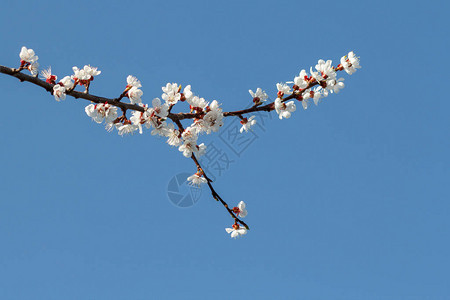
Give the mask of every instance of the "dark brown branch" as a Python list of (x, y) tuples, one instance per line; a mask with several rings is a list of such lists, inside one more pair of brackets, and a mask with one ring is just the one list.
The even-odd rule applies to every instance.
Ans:
[(197, 168), (201, 170), (203, 174), (203, 175), (207, 181), (207, 184), (210, 190), (212, 195), (215, 200), (220, 202), (224, 206), (231, 216), (235, 221), (240, 223), (248, 230), (249, 230), (249, 226), (235, 215), (235, 213), (230, 209), (228, 205), (220, 196), (215, 190), (212, 185), (212, 180), (208, 178), (206, 174), (194, 154), (193, 153), (191, 157), (197, 166)]
[(21, 73), (20, 74), (21, 69), (16, 69), (10, 68), (3, 66), (0, 65), (0, 73), (2, 73), (18, 78), (21, 82), (26, 81), (30, 82), (41, 87), (45, 89), (49, 92), (53, 92), (53, 85), (49, 84), (44, 81), (39, 79), (39, 78)]
[[(72, 90), (73, 91), (67, 91), (66, 94), (78, 99), (79, 98), (91, 101), (97, 103), (107, 103), (114, 106), (127, 110), (127, 109), (139, 111), (144, 112), (144, 108), (137, 105), (131, 104), (123, 103), (114, 99), (106, 98)], [(43, 88), (48, 92), (52, 93), (54, 84), (50, 84), (38, 78), (19, 72), (15, 69), (13, 69), (0, 65), (0, 73), (6, 74), (18, 78), (21, 82), (26, 81), (32, 83), (39, 86)]]
[[(260, 111), (265, 111), (269, 112), (275, 109), (274, 102), (261, 106), (253, 106), (250, 108), (242, 110), (226, 112), (222, 113), (224, 117), (237, 116), (241, 116), (241, 115), (255, 112)], [(282, 102), (289, 101), (287, 100), (296, 99), (299, 95), (303, 96), (305, 91), (315, 86), (321, 84), (314, 79), (312, 79), (309, 83), (307, 87), (298, 91), (294, 91), (294, 93), (282, 99)], [(169, 118), (173, 119), (174, 117), (180, 120), (187, 119), (201, 118), (205, 113), (201, 112), (202, 113), (187, 113), (169, 114)], [(334, 70), (339, 71), (343, 70), (343, 66), (339, 66)]]
[[(198, 170), (201, 170), (202, 173), (207, 182), (207, 184), (210, 190), (212, 195), (215, 200), (221, 202), (221, 203), (226, 209), (235, 221), (240, 223), (248, 230), (249, 230), (249, 226), (244, 222), (237, 217), (229, 207), (228, 205), (220, 196), (215, 190), (212, 185), (212, 181), (206, 174), (203, 168), (202, 168), (193, 152), (191, 156), (191, 157), (193, 161), (194, 161), (196, 165)], [(179, 119), (175, 119), (174, 121), (177, 125), (181, 133), (184, 132), (184, 128), (180, 120)]]
[[(135, 110), (137, 111), (144, 112), (144, 108), (137, 105), (119, 102), (124, 97), (123, 93), (117, 98), (111, 99), (97, 96), (87, 93), (78, 92), (73, 90), (68, 90), (66, 94), (74, 97), (83, 99), (98, 103), (108, 103), (123, 109)], [(21, 81), (27, 81), (42, 87), (52, 94), (54, 85), (39, 79), (39, 78), (24, 74), (19, 72), (19, 69), (13, 69), (6, 67), (0, 65), (0, 72), (17, 78)], [(226, 112), (223, 113), (224, 117), (236, 116), (261, 111), (265, 111), (269, 112), (275, 109), (274, 102), (261, 106), (254, 106), (250, 108), (242, 110)], [(206, 112), (196, 113), (177, 113), (175, 114), (170, 112), (172, 107), (171, 105), (169, 112), (168, 117), (177, 124), (176, 120), (201, 118)], [(314, 86), (320, 84), (316, 81), (312, 80), (305, 89), (296, 92), (282, 99), (283, 102), (297, 98), (299, 94), (303, 95), (304, 91)], [(339, 71), (343, 70), (343, 66), (339, 66), (334, 70)]]
[[(127, 109), (143, 112), (146, 110), (142, 107), (137, 105), (119, 102), (126, 96), (126, 90), (117, 98), (111, 99), (89, 94), (89, 81), (85, 88), (85, 93), (74, 91), (77, 84), (75, 81), (74, 88), (66, 90), (66, 94), (78, 99), (78, 98), (88, 100), (97, 103), (106, 103), (120, 108), (124, 114), (115, 121), (123, 121), (127, 120), (126, 115)], [(18, 78), (21, 82), (26, 81), (34, 84), (43, 88), (48, 92), (53, 94), (53, 88), (55, 84), (48, 83), (40, 79), (36, 76), (31, 76), (20, 72), (25, 69), (23, 65), (18, 69), (9, 68), (0, 65), (0, 73), (6, 74)], [(236, 223), (240, 223), (247, 229), (249, 229), (248, 225), (239, 218), (215, 190), (212, 184), (212, 180), (207, 176), (193, 152), (191, 157), (198, 169), (206, 180), (212, 195), (215, 200), (221, 202)], [(265, 111), (269, 112), (275, 109), (275, 102), (264, 105), (255, 105), (250, 108), (242, 110), (226, 112), (222, 113), (224, 117), (237, 116), (242, 119), (244, 114), (260, 111)], [(171, 111), (174, 105), (170, 105), (168, 117), (178, 126), (180, 133), (184, 132), (184, 128), (181, 122), (184, 119), (194, 119), (203, 117), (206, 112), (196, 113), (181, 113), (173, 114)], [(303, 100), (303, 96), (305, 91), (316, 85), (322, 84), (324, 87), (324, 82), (318, 82), (314, 79), (312, 79), (304, 89), (294, 90), (292, 94), (282, 99), (283, 102), (293, 99)], [(335, 71), (342, 71), (343, 67), (339, 64)]]

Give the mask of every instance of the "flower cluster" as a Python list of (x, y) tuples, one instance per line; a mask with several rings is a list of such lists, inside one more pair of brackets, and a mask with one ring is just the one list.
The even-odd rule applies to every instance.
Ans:
[(92, 80), (93, 82), (95, 76), (99, 75), (102, 72), (96, 69), (96, 67), (91, 67), (90, 65), (86, 65), (82, 68), (84, 69), (79, 69), (79, 68), (75, 66), (72, 68), (74, 73), (75, 74), (71, 76), (74, 81), (74, 86), (78, 85), (85, 86), (85, 92), (88, 93), (89, 91), (89, 87)]
[[(345, 87), (344, 78), (337, 78), (337, 71), (344, 70), (351, 75), (360, 67), (359, 62), (359, 58), (352, 51), (348, 55), (341, 58), (341, 62), (337, 67), (333, 67), (331, 60), (324, 60), (320, 59), (314, 68), (310, 67), (309, 75), (305, 69), (301, 70), (298, 76), (295, 76), (293, 81), (284, 83), (279, 83), (276, 85), (278, 91), (277, 98), (274, 102), (274, 108), (278, 114), (280, 119), (289, 118), (296, 109), (294, 101), (286, 102), (289, 99), (296, 99), (301, 102), (304, 109), (307, 109), (309, 105), (309, 98), (313, 101), (315, 105), (318, 105), (320, 99), (327, 97), (331, 93), (338, 93), (341, 89)], [(293, 84), (291, 93), (291, 88), (288, 84)], [(311, 88), (316, 85), (316, 88)]]
[(355, 70), (361, 68), (360, 64), (359, 63), (359, 57), (356, 56), (352, 50), (351, 52), (349, 52), (347, 56), (343, 56), (340, 61), (342, 66), (346, 72), (350, 75), (352, 75), (352, 74), (357, 71)]
[[(66, 91), (72, 89), (74, 86), (74, 82), (73, 82), (71, 77), (69, 76), (65, 76), (62, 80), (53, 86), (53, 94), (55, 98), (56, 101), (65, 100), (66, 96)], [(51, 77), (54, 75), (50, 75)], [(56, 76), (54, 76), (55, 78), (56, 80)]]
[(111, 105), (107, 103), (101, 103), (97, 104), (89, 104), (89, 105), (85, 107), (85, 111), (88, 116), (92, 118), (95, 122), (100, 124), (104, 121), (107, 124), (112, 123), (117, 117), (117, 107)]
[[(55, 100), (59, 101), (64, 100), (78, 85), (85, 86), (85, 94), (81, 97), (95, 102), (85, 106), (85, 113), (96, 123), (103, 123), (108, 131), (117, 130), (118, 134), (122, 136), (138, 132), (142, 135), (145, 129), (151, 130), (151, 134), (166, 138), (169, 145), (176, 147), (185, 157), (193, 159), (197, 167), (197, 172), (186, 179), (190, 185), (197, 186), (207, 184), (211, 191), (214, 198), (222, 203), (235, 220), (231, 228), (224, 229), (234, 238), (247, 234), (248, 226), (239, 218), (244, 218), (247, 214), (246, 205), (242, 200), (237, 206), (230, 209), (224, 200), (215, 192), (209, 179), (196, 158), (206, 153), (206, 147), (204, 143), (199, 143), (200, 135), (218, 132), (223, 125), (225, 116), (238, 116), (241, 124), (240, 133), (247, 132), (256, 124), (255, 115), (245, 117), (242, 115), (260, 111), (270, 111), (275, 110), (280, 120), (289, 118), (296, 109), (295, 100), (300, 101), (304, 109), (308, 108), (310, 101), (317, 105), (321, 99), (338, 92), (344, 87), (344, 79), (337, 76), (337, 71), (344, 71), (350, 75), (361, 67), (359, 57), (352, 51), (340, 59), (340, 64), (334, 68), (331, 60), (319, 60), (315, 66), (309, 68), (309, 72), (303, 69), (292, 81), (276, 83), (276, 98), (272, 103), (266, 104), (270, 97), (261, 88), (257, 88), (255, 92), (249, 90), (253, 103), (251, 108), (238, 111), (224, 113), (218, 101), (214, 100), (210, 102), (199, 96), (194, 94), (190, 85), (183, 87), (177, 83), (168, 83), (162, 87), (162, 92), (161, 98), (153, 98), (151, 107), (143, 102), (142, 82), (130, 74), (126, 79), (126, 84), (125, 88), (118, 98), (110, 99), (101, 98), (89, 95), (89, 87), (95, 76), (101, 73), (97, 68), (87, 65), (80, 69), (74, 65), (73, 75), (64, 77), (57, 83), (58, 77), (52, 73), (51, 67), (41, 72), (42, 77), (46, 83), (52, 85), (52, 90)], [(20, 66), (15, 72), (28, 69), (34, 77), (38, 74), (38, 57), (32, 49), (22, 47), (20, 54)], [(190, 107), (187, 113), (171, 113), (172, 108), (179, 102), (183, 102)], [(190, 123), (185, 129), (181, 120), (191, 119)], [(128, 98), (131, 104), (119, 102), (124, 98)], [(127, 110), (132, 110), (131, 117), (127, 119)], [(122, 115), (118, 115), (118, 108), (122, 110)]]
[[(226, 232), (230, 234), (232, 239), (233, 238), (237, 238), (242, 236), (246, 234), (247, 233), (247, 229), (243, 226), (239, 225), (236, 221), (232, 226), (231, 228), (225, 228)], [(240, 201), (238, 205), (232, 209), (232, 212), (237, 216), (241, 218), (243, 218), (247, 216), (247, 214), (246, 205), (244, 201)]]
[(39, 57), (35, 55), (35, 53), (33, 49), (29, 49), (24, 46), (23, 46), (19, 54), (21, 61), (20, 69), (28, 69), (34, 77), (38, 74), (39, 63), (37, 62), (38, 58)]
[(155, 98), (152, 102), (153, 107), (149, 107), (145, 104), (139, 104), (139, 106), (143, 107), (145, 111), (144, 112), (134, 111), (130, 119), (133, 125), (138, 129), (140, 134), (144, 133), (143, 132), (143, 125), (148, 129), (153, 128), (151, 132), (152, 135), (156, 135), (165, 136), (168, 130), (168, 126), (165, 120), (168, 114), (168, 104), (162, 104), (160, 98)]
[(142, 87), (141, 82), (135, 77), (131, 75), (130, 74), (127, 78), (127, 85), (124, 92), (125, 92), (127, 97), (129, 98), (131, 103), (133, 104), (142, 103), (141, 96), (142, 98), (143, 92), (138, 88)]
[(94, 76), (101, 74), (101, 71), (97, 70), (99, 68), (93, 67), (89, 66), (91, 65), (86, 65), (82, 68), (84, 69), (79, 69), (79, 68), (75, 66), (72, 68), (74, 73), (72, 76), (76, 83), (80, 85), (84, 85), (93, 80), (94, 80)]
[(167, 83), (165, 87), (162, 87), (163, 92), (164, 92), (161, 98), (165, 100), (167, 104), (171, 105), (175, 105), (181, 98), (180, 89), (181, 91), (181, 87), (180, 85), (179, 87), (177, 83)]

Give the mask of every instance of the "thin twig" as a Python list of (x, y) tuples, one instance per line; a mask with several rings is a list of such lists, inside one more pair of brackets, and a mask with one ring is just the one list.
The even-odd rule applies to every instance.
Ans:
[[(249, 231), (249, 227), (246, 223), (239, 219), (229, 207), (228, 205), (220, 196), (215, 190), (212, 185), (212, 181), (207, 175), (203, 168), (201, 166), (194, 153), (192, 153), (191, 158), (194, 162), (199, 170), (201, 170), (202, 174), (206, 180), (209, 188), (213, 197), (215, 200), (220, 202), (226, 209), (235, 221), (240, 223)], [(184, 132), (184, 128), (180, 120), (177, 118), (174, 122), (176, 123), (181, 133)]]

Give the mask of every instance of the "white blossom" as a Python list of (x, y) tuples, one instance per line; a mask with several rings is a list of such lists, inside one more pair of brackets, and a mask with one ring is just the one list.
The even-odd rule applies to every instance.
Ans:
[(156, 123), (152, 123), (153, 129), (151, 132), (152, 135), (155, 135), (166, 136), (168, 133), (167, 123), (164, 121)]
[(350, 53), (349, 51), (348, 57), (349, 61), (355, 69), (361, 68), (360, 64), (359, 63), (360, 61), (359, 56), (358, 58), (352, 50)]
[(197, 96), (194, 96), (189, 99), (187, 99), (187, 102), (190, 104), (191, 108), (199, 108), (204, 109), (206, 108), (208, 104), (204, 98), (201, 98)]
[(196, 142), (198, 138), (198, 132), (197, 128), (193, 127), (194, 126), (189, 126), (184, 130), (182, 134), (182, 138), (183, 140), (187, 140)]
[(291, 88), (285, 83), (277, 83), (276, 86), (277, 86), (278, 94), (278, 98), (284, 97), (282, 96), (284, 95), (289, 95), (291, 93), (290, 90)]
[(171, 122), (168, 126), (166, 133), (166, 137), (168, 137), (167, 143), (172, 146), (179, 146), (181, 142), (179, 130), (175, 129), (173, 124)]
[(109, 132), (111, 132), (115, 127), (115, 123), (111, 122), (105, 124), (105, 129)]
[(127, 96), (130, 100), (131, 104), (135, 104), (142, 103), (141, 96), (142, 98), (143, 93), (144, 92), (135, 86), (132, 86), (127, 93)]
[(246, 205), (244, 201), (240, 201), (238, 205), (238, 207), (240, 211), (238, 216), (243, 218), (247, 216), (248, 213), (246, 209)]
[(199, 186), (205, 183), (207, 183), (207, 179), (206, 178), (202, 176), (202, 172), (198, 172), (188, 177), (187, 180), (187, 182), (188, 180), (190, 185)]
[(307, 73), (303, 68), (299, 74), (299, 76), (295, 77), (294, 80), (294, 84), (298, 86), (301, 89), (303, 89), (307, 87), (309, 83), (309, 78)]
[[(319, 101), (322, 97), (322, 95), (319, 91), (318, 93), (318, 89), (315, 89), (313, 93), (309, 93), (313, 96), (311, 97), (313, 100), (315, 105), (317, 106)], [(325, 97), (328, 96), (328, 93), (326, 89), (323, 89), (323, 91), (325, 91), (326, 96), (324, 95)]]
[(225, 228), (226, 232), (230, 234), (231, 234), (231, 238), (235, 238), (240, 237), (246, 234), (247, 233), (247, 229), (245, 227), (238, 225), (235, 224), (231, 227), (233, 228)]
[(89, 80), (90, 78), (83, 69), (79, 69), (79, 68), (75, 66), (71, 69), (73, 69), (74, 75), (72, 75), (74, 80), (78, 79), (79, 80)]
[(104, 118), (104, 116), (100, 114), (99, 113), (97, 109), (98, 104), (90, 104), (85, 107), (85, 111), (87, 115), (93, 119), (96, 123), (102, 123)]
[(156, 115), (162, 118), (166, 118), (168, 115), (168, 111), (169, 107), (167, 103), (161, 104), (161, 100), (158, 98), (154, 98), (152, 101), (153, 109)]
[(218, 102), (215, 99), (209, 106), (206, 110), (210, 109), (207, 113), (203, 118), (206, 127), (206, 131), (209, 135), (210, 134), (212, 130), (213, 132), (217, 132), (223, 124), (223, 115), (222, 110), (219, 106)]
[(142, 124), (148, 129), (153, 128), (150, 134), (154, 135), (167, 136), (169, 129), (166, 122), (162, 118), (157, 115), (157, 113), (162, 108), (157, 105), (160, 104), (159, 98), (158, 101), (154, 101), (155, 108), (148, 108), (147, 105), (140, 103), (138, 105), (144, 108), (145, 112), (134, 111), (130, 120), (132, 123), (138, 127), (140, 133), (142, 134)]
[(353, 51), (349, 52), (347, 56), (343, 56), (340, 61), (341, 64), (346, 72), (350, 75), (352, 75), (352, 74), (357, 71), (355, 70), (361, 68), (360, 64), (358, 63), (360, 62), (359, 57), (358, 58)]
[(116, 123), (115, 125), (119, 135), (123, 136), (129, 134), (134, 134), (134, 132), (138, 130), (138, 126), (128, 123), (124, 124), (120, 123)]
[(292, 111), (293, 113), (296, 109), (296, 107), (294, 101), (292, 101), (285, 103), (279, 98), (278, 97), (275, 101), (275, 109), (279, 116), (279, 119), (286, 118), (290, 118)]
[(206, 150), (207, 146), (203, 143), (201, 143), (201, 144), (197, 146), (197, 156), (199, 157), (205, 154), (206, 152)]
[(201, 132), (206, 132), (208, 129), (208, 125), (205, 121), (204, 119), (194, 119), (194, 121), (192, 125), (190, 127), (198, 134), (203, 133)]
[(244, 201), (240, 201), (238, 204), (238, 206), (233, 208), (232, 210), (237, 216), (242, 218), (246, 217), (248, 213), (246, 209), (246, 205)]
[(133, 111), (130, 120), (133, 124), (137, 126), (141, 135), (143, 133), (142, 128), (143, 124), (147, 129), (154, 128), (158, 130), (152, 132), (153, 135), (158, 134), (162, 134), (162, 130), (164, 129), (164, 124), (162, 128), (161, 126), (164, 122), (157, 116), (154, 108), (148, 108), (147, 104), (138, 103), (138, 105), (144, 108), (144, 112), (137, 111)]
[(27, 67), (29, 71), (30, 71), (33, 76), (37, 76), (38, 74), (39, 63), (36, 61), (32, 62), (32, 63), (27, 66), (29, 67)]
[[(157, 129), (157, 130), (153, 132), (152, 130), (152, 135), (159, 134), (164, 135), (165, 131), (162, 130), (165, 128), (165, 124), (163, 128), (160, 126), (164, 123), (165, 123), (162, 119), (155, 115), (152, 109), (150, 109), (146, 112), (148, 113), (144, 113), (145, 118), (145, 125), (148, 129), (152, 128)], [(158, 130), (161, 129), (162, 131)]]
[(34, 50), (32, 49), (27, 49), (24, 45), (21, 49), (21, 50), (19, 55), (21, 60), (30, 64), (37, 61), (38, 60), (38, 56), (36, 56)]
[(97, 67), (93, 67), (89, 65), (85, 65), (84, 67), (84, 71), (93, 78), (93, 77), (98, 75), (101, 74), (101, 70), (100, 72)]
[(206, 148), (203, 143), (201, 149), (198, 145), (197, 147), (198, 132), (196, 128), (192, 126), (190, 126), (184, 130), (181, 136), (182, 138), (182, 142), (178, 149), (181, 152), (183, 152), (183, 155), (188, 158), (192, 156), (193, 153), (197, 154), (199, 152), (199, 148), (203, 153)]
[(191, 85), (187, 85), (183, 90), (183, 94), (185, 99), (189, 104), (191, 102), (189, 102), (193, 97), (194, 96), (192, 91), (191, 90)]
[(73, 78), (73, 79), (77, 79), (81, 81), (86, 81), (93, 80), (93, 77), (98, 75), (101, 74), (101, 71), (97, 70), (98, 69), (97, 67), (93, 67), (89, 65), (86, 65), (82, 68), (84, 69), (79, 69), (79, 68), (75, 66), (72, 68), (74, 73)]
[(192, 155), (192, 154), (197, 152), (198, 151), (196, 143), (196, 141), (192, 140), (184, 140), (182, 144), (179, 146), (178, 150), (183, 153), (183, 154), (186, 158), (190, 158)]
[(133, 125), (137, 126), (138, 128), (139, 133), (142, 134), (143, 132), (142, 128), (142, 124), (146, 122), (145, 121), (143, 118), (144, 113), (139, 111), (133, 111), (132, 114), (131, 118), (130, 116), (130, 121), (131, 121)]
[(57, 84), (56, 83), (53, 87), (53, 93), (55, 100), (59, 102), (61, 100), (65, 100), (66, 98), (66, 89), (63, 85)]
[(259, 105), (263, 102), (265, 102), (268, 98), (268, 96), (265, 91), (264, 92), (261, 88), (257, 88), (255, 93), (251, 90), (249, 90), (250, 95), (253, 97), (253, 102), (256, 104), (254, 105)]
[(322, 89), (320, 86), (314, 90), (308, 89), (305, 92), (303, 98), (304, 100), (301, 102), (306, 101), (308, 100), (306, 99), (313, 99), (315, 105), (318, 105), (319, 100), (321, 99), (322, 95), (320, 91), (322, 91), (326, 93), (326, 96), (324, 95), (326, 97), (328, 95), (328, 91), (326, 89)]
[(127, 87), (134, 87), (138, 88), (142, 87), (141, 82), (135, 77), (131, 75), (130, 74), (127, 78)]
[(332, 61), (327, 59), (326, 63), (324, 60), (320, 59), (315, 67), (315, 69), (319, 72), (313, 72), (312, 68), (311, 66), (310, 71), (311, 73), (313, 78), (315, 78), (317, 82), (324, 81), (322, 80), (329, 79), (335, 79), (336, 77), (336, 73), (332, 66)]
[(104, 115), (105, 121), (106, 123), (113, 122), (116, 118), (117, 120), (118, 115), (117, 111), (117, 107), (111, 105), (106, 103), (101, 106), (100, 112), (103, 116)]
[(340, 93), (338, 92), (345, 87), (345, 85), (343, 81), (344, 81), (344, 78), (339, 78), (339, 79), (335, 81), (335, 85), (333, 87), (332, 92), (336, 93)]
[(323, 78), (321, 73), (313, 71), (312, 67), (310, 67), (310, 72), (312, 77), (318, 82), (320, 82), (324, 80), (324, 78)]
[[(71, 89), (72, 88), (74, 84), (70, 76), (65, 76), (61, 81), (53, 86), (53, 94), (55, 98), (56, 101), (65, 100), (66, 96), (66, 93), (67, 89)], [(42, 71), (43, 75), (49, 75), (43, 72)], [(55, 76), (51, 74), (51, 70), (49, 70), (51, 76)], [(50, 76), (50, 81), (52, 79)]]
[(106, 123), (110, 123), (116, 119), (117, 117), (117, 107), (107, 104), (100, 103), (98, 104), (90, 104), (84, 108), (87, 115), (93, 119), (96, 123), (102, 123), (104, 119)]
[(71, 76), (65, 76), (64, 78), (60, 80), (60, 83), (63, 84), (67, 91), (68, 88), (69, 89), (73, 88), (74, 84), (74, 82), (72, 80)]
[[(334, 80), (327, 83), (326, 90), (328, 90), (332, 93), (339, 93), (340, 90), (345, 87), (344, 80), (344, 78), (339, 78), (338, 80)], [(322, 94), (326, 97), (327, 95), (328, 97), (328, 92), (324, 90)]]
[(51, 67), (47, 68), (49, 69), (45, 69), (41, 71), (41, 73), (42, 79), (46, 80), (47, 83), (53, 83), (57, 80), (57, 76), (52, 74)]
[(247, 133), (251, 128), (251, 127), (255, 125), (257, 122), (258, 121), (254, 120), (255, 116), (251, 116), (249, 119), (245, 118), (239, 122), (243, 125), (242, 126), (240, 129), (240, 133), (241, 133), (245, 130)]
[(177, 83), (167, 83), (165, 87), (162, 87), (163, 92), (164, 92), (162, 95), (162, 99), (164, 100), (170, 105), (176, 104), (180, 99), (181, 98), (181, 94), (179, 92), (179, 87)]
[(313, 92), (314, 97), (313, 98), (319, 97), (318, 98), (317, 100), (314, 99), (314, 102), (317, 106), (319, 101), (322, 98), (328, 97), (329, 93), (328, 85), (327, 88), (323, 88), (320, 86), (316, 88), (315, 88)]

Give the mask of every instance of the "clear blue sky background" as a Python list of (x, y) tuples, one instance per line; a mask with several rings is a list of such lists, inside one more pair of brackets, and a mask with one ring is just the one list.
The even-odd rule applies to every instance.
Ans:
[(91, 121), (83, 111), (88, 102), (71, 98), (59, 104), (40, 88), (0, 74), (0, 87), (2, 104), (0, 166), (0, 299), (415, 299), (450, 299), (449, 109), (448, 97), (449, 5), (441, 1), (147, 1), (3, 1), (0, 10), (0, 65), (17, 66), (19, 50), (23, 44), (36, 50), (42, 67), (50, 65), (58, 76), (70, 75), (72, 66), (97, 65), (102, 72), (91, 88), (92, 93), (114, 98), (123, 90), (126, 76), (132, 73), (142, 81), (145, 101), (161, 95), (160, 87), (169, 81), (192, 85), (195, 92), (209, 100), (218, 99), (226, 110), (244, 108), (251, 100), (247, 90), (262, 87), (274, 97), (276, 82), (291, 80), (302, 69), (314, 65), (320, 58), (337, 60), (352, 49), (361, 57), (362, 69), (352, 76), (345, 75), (346, 89), (307, 111), (298, 109), (290, 120), (271, 119), (264, 132), (216, 182), (217, 189), (232, 205), (243, 199), (248, 203), (250, 232), (244, 239), (231, 240), (224, 230), (232, 220), (206, 192), (192, 208), (179, 209), (167, 199), (167, 184), (174, 174), (196, 171), (192, 162), (151, 134), (122, 138)]

